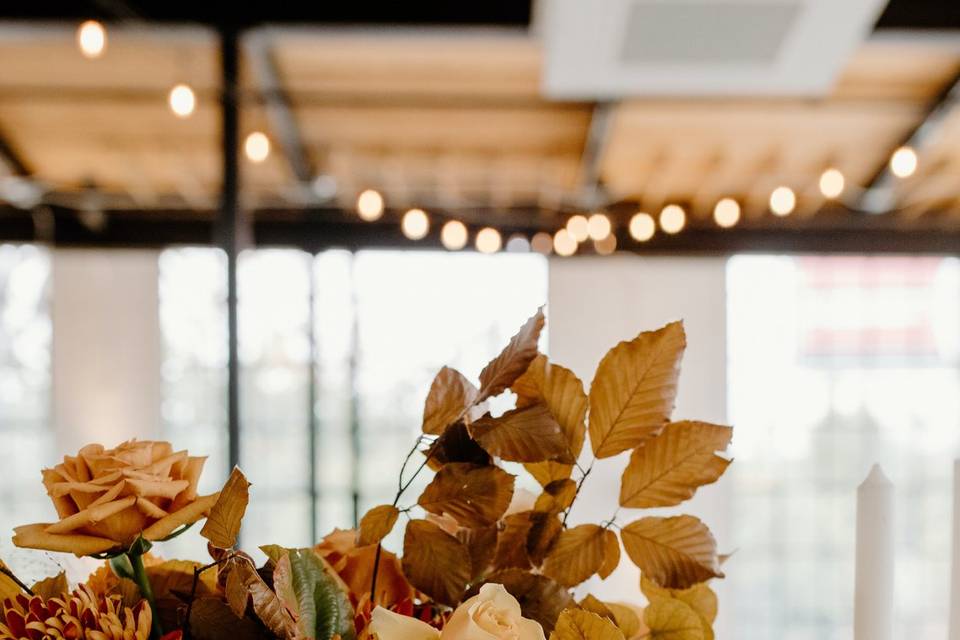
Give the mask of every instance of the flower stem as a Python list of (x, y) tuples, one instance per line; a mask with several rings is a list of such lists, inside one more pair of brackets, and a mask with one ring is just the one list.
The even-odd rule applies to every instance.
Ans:
[(147, 602), (151, 610), (152, 625), (151, 632), (151, 640), (159, 640), (163, 634), (160, 622), (159, 613), (155, 601), (151, 585), (143, 564), (142, 558), (142, 554), (134, 554), (126, 553), (127, 557), (130, 562), (133, 572), (134, 579), (140, 591), (141, 595)]

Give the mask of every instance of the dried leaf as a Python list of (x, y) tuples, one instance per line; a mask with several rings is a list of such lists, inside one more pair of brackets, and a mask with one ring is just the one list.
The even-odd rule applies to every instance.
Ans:
[(451, 463), (443, 466), (421, 495), (417, 503), (427, 511), (439, 515), (447, 513), (456, 519), (461, 525), (469, 528), (487, 526), (499, 520), (509, 505), (513, 494), (514, 477), (496, 466), (481, 466), (465, 463)]
[[(146, 572), (154, 594), (155, 598), (188, 598), (193, 585), (194, 568), (201, 567), (200, 563), (181, 560), (170, 560), (146, 568)], [(197, 587), (197, 596), (203, 596), (212, 594), (217, 591), (216, 580), (217, 573), (215, 569), (210, 569), (200, 574)]]
[(311, 549), (288, 549), (286, 554), (277, 562), (273, 575), (274, 588), (285, 608), (294, 619), (298, 632), (298, 638), (307, 638), (319, 640), (351, 640), (355, 637), (354, 612), (346, 591), (346, 587), (318, 553)]
[(527, 550), (527, 541), (534, 523), (530, 517), (530, 511), (508, 515), (503, 521), (503, 527), (498, 536), (493, 565), (497, 570), (510, 568), (529, 569), (532, 563)]
[(612, 622), (616, 623), (615, 617), (610, 609), (601, 601), (589, 593), (578, 603), (581, 608), (606, 618)]
[(364, 546), (378, 543), (391, 532), (399, 515), (399, 511), (394, 505), (380, 505), (369, 510), (360, 521), (358, 546)]
[(546, 557), (552, 550), (563, 530), (563, 526), (560, 517), (555, 513), (537, 512), (529, 512), (532, 523), (527, 539), (527, 554), (534, 566), (540, 566)]
[(552, 460), (570, 464), (574, 461), (569, 451), (565, 436), (544, 402), (522, 408), (511, 410), (496, 418), (487, 415), (472, 423), (468, 428), (471, 436), (488, 452), (504, 460), (520, 462), (537, 462)]
[(464, 423), (460, 422), (447, 428), (443, 435), (434, 441), (426, 453), (430, 468), (437, 472), (444, 464), (455, 462), (470, 463), (478, 465), (490, 465), (491, 457), (470, 435)]
[(641, 619), (636, 610), (626, 605), (608, 602), (604, 603), (614, 616), (614, 621), (628, 639), (633, 638), (639, 634), (643, 628)]
[[(532, 574), (518, 569), (510, 569), (489, 575), (486, 582), (502, 584), (507, 591), (517, 599), (521, 607), (522, 615), (539, 622), (547, 634), (554, 628), (558, 617), (564, 609), (574, 604), (573, 599), (569, 592), (555, 581), (545, 576)], [(471, 594), (477, 591), (481, 585), (477, 585), (471, 590)]]
[[(331, 550), (327, 543), (331, 537), (343, 532), (350, 535), (351, 531), (331, 533), (315, 550), (325, 558), (344, 582), (351, 593), (358, 594), (368, 593), (372, 583), (373, 566), (377, 551), (377, 545), (361, 547), (354, 546), (355, 536), (349, 535), (350, 545), (337, 551)], [(403, 574), (400, 563), (396, 555), (385, 549), (381, 549), (378, 571), (376, 603), (386, 607), (414, 597), (414, 590)]]
[(525, 463), (524, 467), (534, 478), (541, 486), (545, 486), (556, 480), (568, 479), (572, 473), (573, 465), (561, 463), (553, 461), (545, 461), (547, 462)]
[(200, 534), (215, 546), (224, 549), (230, 549), (235, 546), (237, 538), (249, 499), (249, 483), (244, 475), (238, 468), (234, 467), (216, 502), (212, 507)]
[[(253, 565), (248, 559), (238, 556), (226, 562), (228, 574), (225, 592), (230, 608), (238, 618), (245, 614), (248, 603), (252, 602), (253, 610), (257, 617), (273, 634), (282, 638), (292, 637), (296, 630), (295, 623), (287, 612), (278, 596), (261, 578)], [(191, 628), (196, 622), (191, 619)]]
[(513, 336), (503, 351), (484, 368), (480, 375), (480, 389), (477, 402), (481, 402), (504, 391), (514, 383), (518, 377), (524, 373), (537, 354), (537, 345), (545, 320), (541, 308), (523, 325), (517, 334)]
[(624, 635), (616, 625), (608, 619), (586, 610), (577, 608), (571, 608), (562, 612), (557, 621), (556, 626), (550, 636), (550, 640), (624, 640)]
[(649, 639), (654, 640), (704, 640), (704, 635), (700, 619), (690, 607), (681, 601), (668, 599), (663, 599), (649, 604), (645, 610), (644, 617), (645, 624), (649, 629)]
[[(24, 593), (20, 586), (12, 579), (4, 573), (0, 573), (0, 603), (7, 599), (15, 600), (18, 595), (24, 594)], [(11, 570), (0, 560), (0, 569), (7, 571)]]
[(475, 402), (479, 393), (472, 383), (456, 370), (449, 367), (443, 367), (433, 380), (425, 403), (423, 415), (423, 432), (428, 434), (439, 435), (443, 433), (448, 426), (463, 418), (467, 411)]
[(49, 577), (34, 584), (31, 588), (34, 594), (46, 600), (55, 597), (60, 597), (69, 591), (69, 587), (66, 576), (66, 573), (62, 571), (55, 576)]
[(514, 383), (511, 388), (517, 395), (517, 407), (524, 407), (541, 401), (545, 403), (563, 431), (572, 458), (577, 458), (582, 450), (586, 431), (585, 418), (588, 403), (583, 384), (570, 370), (549, 361), (544, 355), (539, 354), (524, 373)]
[(589, 394), (589, 432), (593, 451), (598, 458), (609, 457), (638, 446), (660, 433), (666, 424), (673, 409), (682, 354), (685, 347), (685, 336), (682, 323), (676, 321), (654, 332), (643, 332), (632, 341), (619, 343), (605, 355), (598, 367)]
[(496, 551), (498, 536), (498, 529), (496, 524), (486, 527), (471, 529), (462, 528), (457, 531), (457, 537), (468, 550), (471, 558), (471, 582), (481, 579), (490, 569)]
[(577, 489), (577, 483), (571, 479), (567, 478), (550, 482), (544, 487), (544, 491), (537, 499), (533, 510), (551, 513), (556, 513), (564, 510), (570, 507), (576, 495)]
[(694, 610), (700, 618), (702, 623), (705, 639), (709, 640), (713, 638), (712, 625), (716, 619), (718, 612), (718, 600), (715, 593), (706, 582), (695, 585), (687, 589), (665, 589), (656, 585), (644, 576), (641, 576), (641, 589), (643, 593), (651, 603), (657, 600), (666, 599), (673, 599), (682, 601)]
[(594, 524), (583, 524), (562, 532), (544, 562), (543, 573), (565, 586), (570, 587), (576, 586), (597, 572), (603, 563), (604, 549), (604, 529)]
[(620, 545), (617, 535), (612, 531), (608, 529), (604, 531), (603, 542), (603, 560), (601, 565), (597, 572), (600, 578), (604, 580), (612, 574), (619, 564), (620, 560)]
[(683, 421), (668, 424), (662, 433), (633, 451), (628, 465), (623, 474), (620, 495), (620, 506), (635, 508), (647, 508), (677, 505), (693, 496), (698, 487), (715, 482), (724, 472), (731, 461), (714, 453), (726, 449), (732, 436), (732, 428), (701, 422)]
[(635, 521), (621, 529), (621, 538), (627, 554), (648, 578), (661, 587), (673, 589), (685, 589), (714, 577), (723, 577), (717, 558), (715, 540), (707, 527), (697, 518), (687, 515), (667, 518), (649, 517)]
[(196, 598), (191, 608), (190, 626), (191, 636), (196, 640), (223, 640), (227, 637), (231, 640), (271, 640), (277, 637), (250, 618), (237, 618), (226, 603), (218, 597)]
[(407, 525), (404, 543), (402, 562), (404, 574), (414, 586), (438, 602), (452, 606), (458, 603), (471, 577), (471, 559), (468, 550), (457, 538), (445, 532), (436, 525), (425, 520), (411, 520)]

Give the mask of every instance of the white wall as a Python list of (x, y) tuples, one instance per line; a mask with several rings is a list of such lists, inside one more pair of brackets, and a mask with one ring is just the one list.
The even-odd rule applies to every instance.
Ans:
[(160, 431), (161, 364), (158, 304), (158, 253), (154, 251), (109, 251), (56, 249), (53, 253), (53, 414), (59, 451), (74, 452), (91, 441), (112, 445), (133, 437), (144, 439), (157, 437)]
[[(726, 420), (726, 387), (725, 258), (654, 257), (624, 256), (551, 260), (549, 274), (548, 336), (550, 358), (572, 369), (588, 385), (603, 354), (619, 341), (634, 338), (639, 331), (656, 329), (675, 319), (684, 319), (688, 344), (683, 361), (675, 418), (699, 419), (723, 424)], [(572, 512), (571, 521), (599, 522), (608, 519), (616, 508), (620, 479), (628, 454), (597, 462)], [(680, 508), (705, 520), (717, 538), (721, 551), (730, 551), (728, 490), (721, 483), (701, 490), (693, 501)], [(617, 572), (604, 582), (594, 578), (585, 588), (599, 597), (614, 600), (638, 600), (638, 572), (625, 555)], [(719, 638), (728, 637), (723, 611), (731, 606), (721, 592), (721, 616), (716, 626)], [(618, 517), (619, 524), (626, 524), (641, 512), (626, 510)], [(723, 592), (722, 581), (717, 583), (718, 590)]]

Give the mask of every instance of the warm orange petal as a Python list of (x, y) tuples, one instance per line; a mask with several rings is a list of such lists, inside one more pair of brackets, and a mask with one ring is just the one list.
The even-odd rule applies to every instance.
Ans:
[(15, 528), (13, 540), (14, 544), (19, 547), (73, 553), (78, 556), (89, 555), (109, 551), (118, 547), (117, 543), (110, 539), (94, 536), (75, 534), (53, 534), (46, 531), (50, 524), (38, 523)]

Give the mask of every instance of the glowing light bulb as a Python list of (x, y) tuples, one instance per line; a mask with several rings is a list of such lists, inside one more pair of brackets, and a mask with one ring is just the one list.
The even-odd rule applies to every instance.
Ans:
[(664, 207), (661, 212), (659, 218), (660, 226), (663, 231), (669, 234), (674, 234), (678, 233), (684, 228), (686, 220), (686, 215), (684, 209), (677, 205), (672, 204)]
[(514, 253), (525, 253), (531, 251), (531, 244), (523, 234), (512, 234), (509, 238), (506, 244), (506, 251)]
[(645, 242), (652, 238), (655, 233), (656, 225), (652, 216), (644, 212), (638, 212), (630, 219), (629, 229), (630, 235), (636, 240), (640, 242)]
[(259, 131), (251, 132), (246, 138), (244, 145), (245, 154), (249, 160), (255, 163), (260, 163), (266, 160), (270, 152), (270, 141), (264, 133)]
[(99, 22), (94, 20), (87, 20), (81, 24), (78, 28), (76, 36), (79, 49), (84, 56), (90, 59), (94, 59), (102, 56), (105, 50), (107, 42), (107, 36), (105, 27)]
[(462, 222), (456, 220), (452, 220), (445, 223), (441, 229), (441, 242), (446, 249), (453, 251), (463, 249), (466, 245), (468, 238), (468, 231), (466, 227)]
[(778, 186), (771, 194), (769, 202), (769, 206), (771, 210), (775, 215), (783, 217), (788, 215), (794, 211), (796, 204), (796, 196), (791, 188), (784, 186)]
[(607, 236), (601, 239), (597, 239), (593, 241), (595, 252), (600, 255), (609, 255), (615, 252), (617, 245), (617, 241), (616, 236), (612, 234), (608, 234)]
[(535, 233), (531, 240), (531, 248), (537, 253), (544, 255), (550, 255), (553, 249), (553, 237), (548, 233), (542, 231)]
[(822, 195), (827, 198), (832, 199), (839, 197), (843, 193), (845, 186), (845, 177), (840, 171), (834, 168), (829, 168), (821, 174), (819, 181), (819, 188)]
[(735, 226), (740, 219), (741, 209), (737, 201), (731, 198), (723, 198), (716, 203), (713, 214), (714, 218), (717, 225), (724, 228), (729, 228)]
[(429, 231), (429, 220), (425, 212), (420, 209), (410, 209), (404, 215), (401, 221), (401, 229), (403, 233), (408, 239), (415, 240), (419, 240), (425, 237)]
[(567, 231), (577, 243), (587, 240), (589, 236), (589, 227), (587, 218), (579, 214), (571, 217), (568, 221), (566, 227)]
[(897, 149), (892, 155), (890, 161), (890, 167), (893, 174), (899, 178), (908, 178), (914, 174), (918, 165), (918, 158), (916, 152), (910, 147), (905, 146)]
[(593, 213), (588, 220), (588, 234), (591, 239), (596, 240), (602, 240), (610, 236), (612, 228), (611, 222), (607, 216), (602, 213)]
[(553, 250), (559, 255), (565, 257), (571, 256), (576, 252), (578, 245), (577, 241), (568, 230), (564, 228), (557, 231), (553, 238)]
[(357, 201), (357, 211), (360, 218), (368, 222), (377, 220), (382, 217), (384, 210), (384, 200), (380, 193), (372, 189), (368, 189), (359, 194)]
[(196, 97), (194, 92), (187, 84), (176, 84), (170, 91), (168, 97), (168, 102), (171, 109), (175, 115), (181, 118), (187, 118), (194, 112), (196, 105)]
[(489, 254), (499, 251), (502, 245), (501, 234), (495, 229), (490, 227), (486, 227), (478, 231), (475, 242), (475, 246), (479, 252)]

